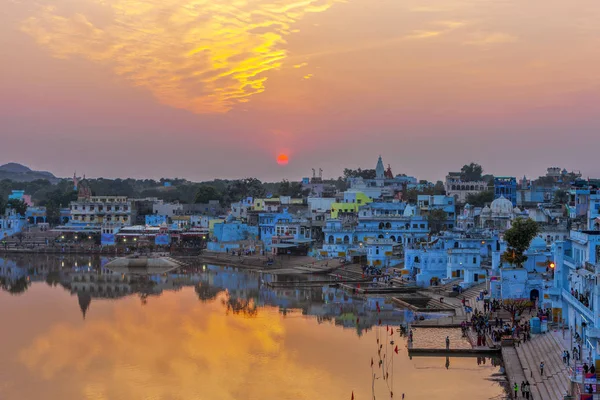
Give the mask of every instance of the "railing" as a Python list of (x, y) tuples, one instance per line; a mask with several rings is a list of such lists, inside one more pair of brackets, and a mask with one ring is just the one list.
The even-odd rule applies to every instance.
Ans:
[(593, 311), (589, 307), (584, 305), (580, 300), (575, 297), (567, 290), (563, 288), (562, 294), (564, 299), (565, 299), (570, 303), (589, 319), (590, 322), (595, 320)]

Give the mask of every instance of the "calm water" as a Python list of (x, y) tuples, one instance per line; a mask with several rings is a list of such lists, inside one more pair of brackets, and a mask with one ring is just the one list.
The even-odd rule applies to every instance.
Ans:
[[(142, 400), (247, 400), (350, 399), (353, 392), (356, 400), (371, 399), (373, 387), (377, 399), (402, 398), (409, 400), (504, 399), (503, 390), (496, 380), (499, 369), (488, 360), (472, 358), (408, 358), (405, 340), (394, 331), (392, 338), (386, 331), (386, 325), (399, 325), (406, 314), (382, 303), (382, 313), (373, 312), (375, 304), (347, 297), (343, 293), (318, 287), (268, 289), (264, 283), (274, 277), (208, 266), (183, 273), (144, 277), (134, 277), (110, 274), (102, 267), (106, 259), (44, 257), (0, 258), (2, 286), (0, 293), (1, 346), (0, 369), (0, 400)], [(415, 338), (429, 344), (442, 343), (446, 333), (420, 330)], [(379, 366), (378, 341), (384, 344), (381, 352), (388, 378)], [(372, 370), (377, 376), (373, 385)]]

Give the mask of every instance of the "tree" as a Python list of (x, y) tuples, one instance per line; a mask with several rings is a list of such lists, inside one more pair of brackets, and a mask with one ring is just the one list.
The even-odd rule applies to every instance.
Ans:
[(553, 201), (554, 204), (564, 204), (568, 202), (569, 200), (569, 195), (565, 190), (559, 189), (554, 192)]
[(486, 205), (484, 204), (491, 203), (494, 199), (494, 192), (490, 190), (491, 191), (487, 191), (476, 193), (471, 193), (467, 194), (466, 199), (466, 203), (476, 207), (482, 207)]
[(461, 169), (461, 180), (466, 182), (467, 181), (482, 181), (482, 176), (483, 170), (482, 166), (476, 163), (472, 162), (470, 164), (464, 165)]
[(443, 230), (448, 219), (447, 213), (440, 209), (432, 209), (427, 216), (429, 227), (431, 233), (436, 234)]
[(528, 258), (524, 253), (528, 249), (533, 238), (538, 234), (539, 228), (538, 224), (534, 221), (528, 218), (518, 218), (512, 222), (512, 227), (504, 233), (504, 239), (509, 246), (502, 256), (503, 260), (513, 265), (520, 267), (526, 262)]
[(446, 193), (444, 183), (441, 181), (437, 181), (434, 187), (434, 194), (437, 195), (445, 195)]
[(210, 200), (219, 200), (219, 202), (222, 198), (221, 192), (220, 194), (214, 186), (204, 185), (199, 187), (197, 191), (195, 196), (194, 203), (199, 203), (204, 204), (209, 203)]
[(305, 196), (311, 190), (305, 190), (300, 182), (290, 182), (284, 179), (279, 185), (278, 192), (279, 196), (289, 196), (293, 198), (299, 198)]
[(533, 301), (524, 299), (505, 299), (500, 304), (502, 309), (509, 312), (511, 314), (512, 322), (514, 323), (517, 314), (520, 315), (527, 309), (531, 309), (534, 305)]
[(243, 178), (245, 179), (236, 180), (229, 182), (224, 193), (224, 202), (227, 203), (237, 202), (246, 197), (261, 198), (265, 197), (266, 191), (262, 182), (255, 178)]
[(24, 217), (26, 213), (28, 206), (23, 200), (14, 199), (10, 199), (7, 203), (6, 207), (9, 208), (14, 209), (20, 216)]
[(356, 170), (345, 168), (343, 172), (344, 177), (345, 179), (352, 178), (357, 178), (359, 177), (365, 179), (375, 179), (376, 177), (376, 170), (374, 169), (367, 169), (363, 170), (360, 168), (356, 169)]

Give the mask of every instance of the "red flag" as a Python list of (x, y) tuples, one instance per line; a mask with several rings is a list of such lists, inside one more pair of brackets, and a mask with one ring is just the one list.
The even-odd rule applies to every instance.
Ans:
[(354, 400), (354, 394), (352, 390), (352, 393), (351, 400)]
[(371, 368), (374, 364), (373, 358), (372, 357), (371, 362)]
[(357, 286), (357, 288), (360, 288), (360, 283), (358, 283)]
[(386, 325), (386, 332), (390, 331), (389, 330), (389, 325)]
[(398, 353), (398, 346), (396, 345), (394, 350), (397, 355)]
[(358, 325), (359, 321), (359, 318), (357, 318), (356, 322)]
[(380, 320), (378, 321), (380, 326), (382, 323), (381, 319), (378, 319)]

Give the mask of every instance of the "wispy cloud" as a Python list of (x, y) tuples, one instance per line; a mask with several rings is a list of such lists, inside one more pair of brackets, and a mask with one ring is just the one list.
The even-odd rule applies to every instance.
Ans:
[(86, 4), (104, 7), (112, 20), (97, 27), (84, 12), (65, 15), (50, 5), (38, 7), (36, 14), (23, 22), (22, 29), (58, 58), (81, 56), (96, 62), (106, 63), (114, 66), (114, 71), (136, 85), (147, 88), (164, 104), (198, 113), (213, 113), (226, 112), (236, 105), (265, 90), (266, 73), (280, 67), (287, 56), (285, 37), (293, 32), (292, 26), (308, 13), (323, 12), (340, 0), (257, 0), (245, 1), (219, 0), (79, 0)]
[(400, 43), (415, 40), (419, 40), (432, 38), (448, 34), (457, 29), (466, 25), (464, 21), (451, 21), (435, 21), (428, 24), (429, 29), (424, 29), (414, 30), (403, 35), (374, 42), (367, 42), (359, 43), (349, 47), (325, 50), (308, 54), (298, 55), (291, 58), (293, 59), (307, 59), (325, 56), (350, 53), (375, 49), (383, 48)]
[(464, 44), (469, 45), (482, 46), (494, 44), (512, 43), (517, 41), (519, 39), (517, 37), (506, 33), (497, 32), (495, 33), (490, 33), (486, 34), (480, 33), (476, 34), (470, 39), (464, 42)]

